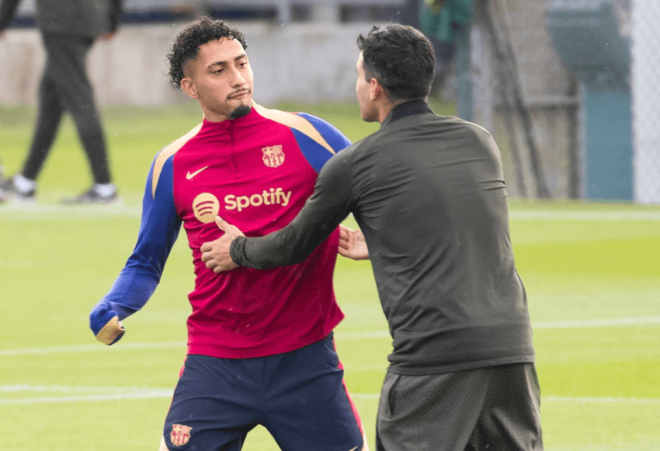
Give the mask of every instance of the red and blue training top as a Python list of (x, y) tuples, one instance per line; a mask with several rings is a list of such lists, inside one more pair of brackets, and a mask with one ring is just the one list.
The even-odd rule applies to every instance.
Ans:
[(154, 160), (147, 181), (137, 245), (110, 291), (94, 308), (90, 317), (92, 330), (97, 333), (110, 318), (118, 314), (120, 321), (144, 307), (159, 282), (166, 261), (183, 223), (193, 258), (196, 286), (188, 296), (193, 310), (188, 319), (188, 353), (225, 358), (252, 358), (292, 351), (323, 339), (344, 318), (336, 302), (332, 280), (338, 245), (338, 230), (334, 231), (303, 263), (263, 271), (242, 267), (217, 275), (201, 261), (201, 244), (219, 238), (223, 233), (213, 221), (218, 214), (249, 236), (262, 236), (282, 228), (294, 219), (312, 193), (320, 169), (336, 153), (350, 144), (346, 137), (325, 121), (304, 113), (293, 114), (264, 108), (255, 104), (250, 113), (241, 118), (219, 122), (206, 121), (161, 151)]

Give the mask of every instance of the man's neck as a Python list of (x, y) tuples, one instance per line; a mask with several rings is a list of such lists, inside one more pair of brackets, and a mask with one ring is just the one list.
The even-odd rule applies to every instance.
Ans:
[(388, 99), (386, 103), (384, 103), (378, 107), (378, 120), (381, 124), (391, 115), (392, 111), (402, 104), (411, 103), (425, 102), (428, 100), (425, 98), (413, 98), (393, 102)]
[(390, 107), (387, 114), (380, 122), (382, 126), (398, 119), (412, 115), (424, 113), (433, 113), (433, 111), (428, 104), (426, 98), (416, 98), (412, 99), (408, 99), (398, 102)]
[(397, 104), (388, 101), (387, 103), (381, 105), (377, 108), (378, 114), (378, 121), (381, 125), (382, 124), (384, 120), (388, 117)]

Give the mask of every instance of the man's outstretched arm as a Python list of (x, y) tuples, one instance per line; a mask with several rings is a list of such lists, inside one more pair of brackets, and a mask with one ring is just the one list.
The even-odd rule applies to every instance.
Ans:
[(288, 265), (302, 262), (328, 237), (350, 212), (353, 206), (353, 197), (351, 187), (351, 179), (350, 152), (344, 151), (328, 161), (322, 170), (317, 181), (314, 192), (296, 218), (285, 228), (262, 237), (244, 237), (238, 229), (220, 219), (215, 222), (226, 233), (219, 239), (202, 245), (202, 259), (208, 268), (212, 268), (215, 273), (232, 269), (238, 265), (262, 269)]
[(121, 321), (142, 308), (154, 292), (160, 280), (164, 266), (180, 230), (181, 221), (176, 213), (173, 200), (170, 158), (163, 167), (154, 193), (153, 184), (154, 165), (151, 170), (147, 181), (143, 204), (142, 216), (137, 243), (134, 250), (111, 289), (93, 308), (90, 314), (90, 327), (98, 340), (105, 344), (113, 344), (123, 336), (124, 330)]

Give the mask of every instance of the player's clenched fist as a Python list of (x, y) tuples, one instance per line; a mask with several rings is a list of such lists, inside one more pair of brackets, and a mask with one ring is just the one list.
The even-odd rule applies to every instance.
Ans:
[(107, 345), (111, 345), (120, 340), (125, 332), (125, 329), (119, 320), (118, 313), (108, 308), (105, 303), (101, 302), (95, 306), (90, 315), (90, 327), (98, 340)]

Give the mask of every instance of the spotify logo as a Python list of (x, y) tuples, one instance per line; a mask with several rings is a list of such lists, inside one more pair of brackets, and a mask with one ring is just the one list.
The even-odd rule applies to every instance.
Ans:
[(203, 223), (212, 223), (219, 212), (220, 205), (218, 199), (213, 194), (207, 193), (202, 193), (195, 197), (193, 201), (193, 211), (196, 218)]

